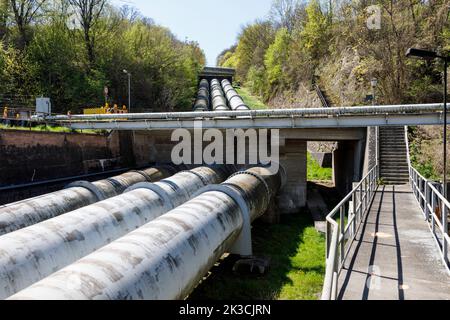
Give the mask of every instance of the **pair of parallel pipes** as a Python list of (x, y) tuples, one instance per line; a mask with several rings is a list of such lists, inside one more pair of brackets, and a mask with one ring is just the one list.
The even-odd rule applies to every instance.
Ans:
[(11, 297), (12, 300), (94, 300), (158, 300), (185, 299), (196, 287), (210, 269), (239, 239), (244, 228), (267, 211), (269, 205), (280, 188), (282, 179), (280, 173), (275, 174), (264, 168), (255, 168), (234, 175), (221, 185), (210, 186), (200, 191), (198, 196), (192, 200), (131, 233)]
[[(201, 189), (208, 185), (221, 183), (232, 173), (224, 167), (215, 168), (201, 167), (188, 171), (180, 172), (172, 177), (156, 183), (142, 183), (134, 185), (123, 194), (94, 204), (12, 233), (0, 237), (0, 299), (4, 299), (29, 286), (127, 234), (188, 201)], [(127, 264), (127, 255), (123, 254), (122, 258)]]
[(229, 111), (230, 109), (228, 105), (223, 91), (220, 83), (217, 79), (213, 79), (211, 82), (211, 95), (212, 107), (213, 111), (217, 112), (222, 111)]
[(224, 92), (229, 104), (231, 110), (236, 111), (247, 111), (251, 109), (244, 103), (244, 102), (242, 98), (236, 91), (231, 84), (229, 80), (225, 79), (221, 81), (221, 84)]
[(76, 182), (69, 185), (66, 189), (0, 207), (0, 236), (41, 222), (61, 215), (109, 198), (114, 197), (124, 192), (124, 190), (135, 184), (145, 182), (156, 182), (172, 175), (178, 171), (176, 169), (168, 166), (164, 166), (138, 171), (130, 172), (111, 178), (91, 183), (87, 182)]

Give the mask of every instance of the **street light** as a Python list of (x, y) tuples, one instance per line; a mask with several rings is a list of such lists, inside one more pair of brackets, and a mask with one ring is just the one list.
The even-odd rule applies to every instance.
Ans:
[(371, 86), (373, 90), (372, 95), (373, 93), (372, 102), (373, 106), (375, 106), (376, 102), (376, 88), (378, 84), (378, 80), (374, 78), (371, 81)]
[(131, 73), (124, 69), (123, 71), (128, 77), (128, 112), (131, 113)]
[(443, 60), (444, 64), (444, 159), (444, 177), (443, 184), (444, 182), (443, 196), (448, 199), (447, 172), (447, 117), (448, 113), (447, 104), (447, 88), (448, 68), (448, 64), (450, 56), (444, 56), (440, 55), (436, 52), (419, 49), (413, 48), (409, 48), (406, 55), (409, 59), (409, 57), (417, 57), (429, 60), (439, 59)]

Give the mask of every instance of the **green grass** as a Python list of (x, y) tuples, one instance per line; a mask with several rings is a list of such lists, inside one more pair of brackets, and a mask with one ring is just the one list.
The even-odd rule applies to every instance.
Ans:
[(236, 89), (237, 93), (241, 96), (245, 103), (253, 110), (262, 110), (269, 109), (269, 107), (265, 104), (257, 97), (251, 94), (249, 90), (246, 88), (242, 87), (238, 89)]
[(236, 258), (230, 257), (224, 260), (212, 270), (210, 277), (201, 284), (189, 299), (196, 300), (316, 300), (320, 298), (325, 272), (325, 238), (315, 230), (310, 215), (305, 213), (297, 215), (283, 216), (281, 224), (273, 225), (257, 224), (253, 230), (254, 251), (255, 256), (263, 256), (269, 258), (271, 262), (270, 272), (266, 276), (236, 275), (231, 271)]
[(313, 159), (310, 153), (308, 153), (307, 158), (307, 163), (308, 181), (331, 181), (332, 179), (332, 169), (330, 168), (322, 168), (315, 159)]
[(0, 124), (0, 130), (15, 130), (22, 131), (43, 132), (64, 133), (74, 133), (95, 134), (102, 134), (106, 133), (104, 131), (94, 130), (73, 130), (69, 128), (65, 127), (53, 126), (47, 126), (43, 125), (34, 127), (9, 126), (7, 126), (4, 124)]

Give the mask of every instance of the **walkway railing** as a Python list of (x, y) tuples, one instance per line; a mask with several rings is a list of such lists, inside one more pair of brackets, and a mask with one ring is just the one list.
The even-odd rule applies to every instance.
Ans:
[[(434, 238), (439, 248), (442, 259), (448, 271), (450, 272), (449, 251), (450, 240), (449, 231), (449, 224), (448, 215), (450, 211), (450, 203), (437, 188), (443, 188), (438, 184), (433, 183), (429, 181), (424, 177), (413, 167), (409, 158), (408, 157), (409, 163), (410, 182), (414, 194), (421, 208), (424, 215), (425, 221), (427, 221)], [(408, 143), (407, 133), (406, 131), (406, 138)]]
[(327, 217), (327, 252), (326, 273), (324, 286), (322, 294), (322, 300), (336, 300), (338, 296), (339, 281), (339, 277), (349, 253), (352, 244), (355, 239), (361, 225), (370, 209), (378, 187), (378, 164), (366, 176), (353, 190)]

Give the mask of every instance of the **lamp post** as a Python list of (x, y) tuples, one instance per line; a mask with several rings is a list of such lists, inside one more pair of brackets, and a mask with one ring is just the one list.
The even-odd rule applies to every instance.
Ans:
[(374, 78), (371, 81), (371, 86), (373, 91), (372, 92), (373, 95), (372, 100), (372, 105), (375, 106), (376, 104), (376, 88), (378, 84), (378, 80)]
[[(406, 57), (417, 57), (430, 60), (439, 59), (443, 60), (444, 64), (444, 138), (443, 145), (444, 152), (443, 159), (444, 163), (443, 194), (443, 198), (448, 199), (447, 171), (447, 117), (448, 113), (447, 104), (447, 93), (448, 63), (450, 56), (444, 56), (440, 55), (436, 52), (428, 51), (414, 48), (410, 48), (407, 52)], [(442, 223), (443, 229), (442, 231), (448, 235), (448, 215), (446, 206), (443, 202), (442, 209)], [(443, 251), (444, 253), (448, 251), (448, 242), (443, 240)], [(447, 264), (448, 262), (448, 257), (444, 255)]]
[(128, 77), (128, 112), (131, 113), (131, 73), (124, 69), (123, 71)]
[(447, 172), (447, 119), (448, 111), (447, 107), (448, 97), (447, 91), (448, 83), (447, 85), (448, 73), (448, 64), (450, 56), (444, 56), (440, 55), (436, 52), (418, 49), (410, 48), (407, 52), (406, 57), (417, 57), (430, 60), (441, 59), (444, 63), (444, 142), (444, 153), (443, 157), (444, 165), (443, 196), (448, 199)]

